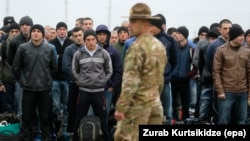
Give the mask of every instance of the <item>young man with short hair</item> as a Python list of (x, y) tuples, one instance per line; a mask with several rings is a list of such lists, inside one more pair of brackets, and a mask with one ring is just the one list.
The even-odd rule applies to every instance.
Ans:
[[(27, 43), (22, 44), (18, 47), (12, 66), (12, 72), (14, 73), (17, 80), (20, 81), (20, 85), (23, 89), (22, 110), (22, 122), (20, 134), (21, 141), (33, 140), (34, 131), (33, 126), (38, 124), (37, 121), (40, 120), (40, 124), (42, 135), (43, 140), (51, 140), (50, 117), (50, 109), (51, 104), (49, 103), (51, 99), (52, 80), (52, 73), (56, 73), (55, 72), (57, 68), (56, 60), (53, 49), (49, 45), (43, 41), (45, 33), (43, 26), (36, 24), (31, 27), (30, 31), (31, 37), (31, 41)], [(38, 109), (38, 114), (37, 116), (36, 109)]]
[(230, 120), (234, 124), (246, 124), (247, 114), (247, 101), (250, 100), (250, 90), (249, 86), (250, 80), (250, 50), (242, 46), (244, 39), (244, 32), (241, 27), (241, 26), (237, 24), (233, 24), (229, 31), (229, 41), (218, 48), (215, 54), (213, 64), (213, 78), (215, 90), (217, 94), (218, 98), (218, 120), (217, 124), (223, 125), (226, 124), (230, 124)]
[(107, 112), (105, 98), (105, 90), (106, 84), (109, 79), (112, 75), (113, 72), (112, 67), (112, 62), (108, 52), (100, 46), (97, 42), (97, 36), (94, 30), (87, 30), (84, 34), (84, 39), (85, 45), (80, 50), (76, 51), (73, 58), (72, 67), (73, 76), (76, 83), (79, 87), (79, 93), (77, 101), (76, 110), (76, 118), (74, 126), (74, 140), (79, 140), (77, 132), (80, 121), (83, 117), (87, 115), (90, 105), (92, 106), (95, 115), (99, 117), (101, 121), (101, 125), (104, 139), (106, 141), (110, 141), (111, 139), (109, 134), (107, 118)]

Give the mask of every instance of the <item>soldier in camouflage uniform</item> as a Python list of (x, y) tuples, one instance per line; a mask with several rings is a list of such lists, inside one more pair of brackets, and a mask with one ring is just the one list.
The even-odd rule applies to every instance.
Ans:
[(131, 33), (137, 38), (132, 45), (127, 51), (124, 63), (124, 68), (122, 84), (122, 91), (120, 96), (117, 102), (116, 107), (115, 117), (118, 122), (114, 137), (116, 141), (138, 141), (139, 125), (146, 124), (163, 124), (163, 110), (162, 105), (160, 99), (160, 95), (162, 91), (164, 78), (163, 75), (165, 66), (167, 62), (166, 51), (162, 43), (150, 34), (150, 24), (149, 20), (154, 18), (158, 19), (158, 17), (152, 17), (150, 9), (146, 4), (142, 3), (137, 3), (131, 8), (129, 17), (130, 21), (129, 28), (131, 29)]

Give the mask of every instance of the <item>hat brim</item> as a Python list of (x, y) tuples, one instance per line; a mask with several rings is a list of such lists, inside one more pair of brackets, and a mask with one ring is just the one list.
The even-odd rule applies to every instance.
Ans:
[(136, 19), (149, 19), (147, 20), (154, 19), (160, 19), (160, 17), (144, 16), (122, 16), (122, 18)]

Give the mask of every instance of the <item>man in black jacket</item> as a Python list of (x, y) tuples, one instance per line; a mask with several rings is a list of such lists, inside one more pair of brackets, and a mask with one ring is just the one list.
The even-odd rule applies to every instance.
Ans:
[(62, 60), (65, 48), (75, 42), (72, 41), (74, 40), (69, 39), (67, 36), (68, 29), (67, 24), (63, 22), (59, 22), (56, 26), (56, 31), (57, 37), (53, 40), (49, 42), (49, 43), (53, 44), (56, 48), (57, 53), (58, 69), (56, 74), (54, 75), (53, 76), (52, 94), (53, 100), (53, 111), (56, 116), (57, 119), (58, 117), (58, 121), (63, 115), (62, 128), (63, 126), (62, 131), (66, 131), (67, 125), (67, 111), (68, 93), (69, 89), (68, 88), (68, 83), (66, 78), (62, 71)]
[[(12, 66), (13, 61), (17, 50), (20, 44), (28, 42), (30, 39), (30, 29), (33, 24), (33, 20), (28, 16), (24, 16), (20, 19), (19, 23), (20, 27), (20, 31), (21, 31), (19, 35), (18, 35), (12, 39), (11, 40), (9, 44), (8, 56), (7, 56), (9, 64)], [(17, 116), (21, 116), (22, 114), (21, 102), (22, 100), (22, 90), (18, 81), (17, 81), (15, 85), (15, 99), (17, 106), (16, 112)]]
[(75, 119), (76, 111), (75, 106), (76, 108), (76, 103), (79, 92), (79, 89), (73, 77), (72, 70), (72, 62), (74, 54), (80, 48), (84, 46), (84, 39), (83, 41), (84, 32), (82, 28), (80, 27), (76, 27), (71, 30), (71, 37), (73, 41), (75, 42), (67, 47), (66, 48), (63, 55), (62, 66), (62, 70), (69, 84), (68, 102), (67, 105), (68, 115), (67, 128), (67, 132), (73, 132), (73, 128)]
[(19, 46), (16, 53), (12, 66), (12, 72), (14, 73), (17, 80), (20, 80), (20, 84), (23, 89), (22, 111), (23, 113), (22, 118), (22, 122), (20, 134), (20, 140), (23, 141), (29, 140), (33, 140), (32, 131), (33, 133), (33, 125), (36, 125), (37, 119), (36, 109), (38, 109), (38, 118), (39, 116), (43, 140), (47, 141), (51, 139), (49, 114), (50, 116), (50, 106), (49, 102), (51, 98), (52, 78), (52, 74), (57, 68), (56, 60), (55, 59), (53, 49), (47, 44), (43, 42), (44, 34), (44, 30), (43, 26), (37, 24), (32, 26), (30, 30), (31, 32), (31, 42), (25, 43)]
[[(165, 123), (169, 125), (172, 121), (172, 110), (171, 112), (172, 106), (172, 99), (170, 82), (171, 80), (171, 73), (174, 68), (175, 68), (177, 61), (177, 43), (172, 36), (171, 36), (164, 32), (162, 20), (154, 19), (153, 18), (150, 22), (152, 26), (151, 31), (156, 38), (161, 41), (166, 48), (168, 60), (169, 61), (166, 66), (165, 68), (164, 75), (164, 88), (161, 95), (161, 99), (163, 107), (164, 113), (165, 119), (166, 117), (166, 121)], [(155, 17), (162, 17), (158, 15), (160, 14), (153, 16)]]

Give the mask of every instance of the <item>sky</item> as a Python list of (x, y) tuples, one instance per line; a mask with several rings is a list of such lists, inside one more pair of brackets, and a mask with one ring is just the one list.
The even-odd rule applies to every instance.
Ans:
[[(80, 17), (91, 17), (94, 21), (94, 28), (100, 24), (104, 24), (108, 26), (111, 31), (116, 26), (120, 26), (121, 22), (128, 19), (121, 17), (124, 16), (129, 16), (129, 11), (132, 6), (138, 2), (144, 2), (151, 8), (152, 16), (160, 13), (165, 16), (167, 23), (167, 28), (172, 27), (186, 26), (189, 30), (189, 38), (196, 37), (201, 26), (205, 26), (209, 27), (214, 22), (219, 22), (223, 19), (228, 19), (235, 23), (237, 23), (241, 25), (244, 31), (250, 28), (250, 0), (200, 0), (124, 0), (0, 0), (0, 20), (7, 16), (13, 16), (18, 23), (20, 18), (27, 15), (32, 18), (34, 24), (48, 25), (55, 27), (57, 23), (62, 21), (67, 23), (69, 29), (74, 28), (75, 20)], [(0, 22), (0, 26), (1, 28), (4, 22)]]

